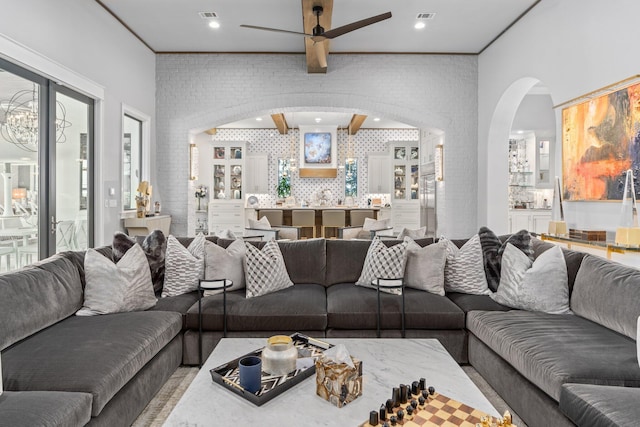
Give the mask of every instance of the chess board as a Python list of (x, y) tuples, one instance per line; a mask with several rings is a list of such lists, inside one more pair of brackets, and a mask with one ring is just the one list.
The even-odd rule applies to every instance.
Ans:
[[(405, 415), (403, 420), (397, 422), (396, 426), (413, 427), (434, 427), (438, 426), (449, 427), (498, 427), (502, 426), (507, 427), (518, 427), (510, 423), (510, 415), (505, 414), (505, 418), (509, 417), (509, 421), (503, 421), (503, 419), (496, 419), (487, 414), (439, 393), (434, 393), (423, 406), (419, 405), (412, 416)], [(394, 409), (393, 414), (397, 414), (398, 410), (402, 409), (406, 413), (406, 407), (410, 404), (406, 403)], [(368, 421), (359, 426), (362, 427), (374, 427)], [(384, 422), (381, 421), (377, 426), (379, 427), (383, 426)], [(390, 413), (387, 417), (387, 422), (391, 425), (389, 421)]]

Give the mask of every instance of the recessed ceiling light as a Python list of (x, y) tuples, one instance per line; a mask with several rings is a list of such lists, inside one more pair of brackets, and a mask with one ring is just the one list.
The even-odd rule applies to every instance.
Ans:
[(256, 120), (257, 121), (261, 121), (264, 120), (260, 117), (257, 117)]
[(520, 130), (516, 133), (521, 134), (525, 133), (524, 132), (523, 130)]
[(373, 119), (375, 122), (379, 122), (381, 120), (379, 119), (381, 118), (377, 117)]
[(319, 117), (317, 117), (316, 119), (315, 117), (315, 122), (318, 123), (323, 119)]
[(426, 24), (424, 22), (420, 21), (418, 22), (416, 22), (414, 26), (415, 29), (422, 29), (426, 27)]
[(210, 21), (208, 25), (212, 28), (215, 29), (219, 28), (220, 27), (220, 23), (217, 21)]

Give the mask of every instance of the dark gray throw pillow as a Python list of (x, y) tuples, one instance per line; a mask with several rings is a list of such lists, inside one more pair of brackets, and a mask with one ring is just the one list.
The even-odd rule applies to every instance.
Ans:
[(492, 292), (496, 292), (500, 283), (501, 259), (508, 242), (522, 251), (532, 262), (534, 258), (534, 254), (531, 237), (530, 233), (526, 230), (521, 230), (513, 234), (503, 243), (495, 233), (488, 228), (483, 226), (478, 233), (482, 249), (485, 273), (488, 285)]
[[(155, 229), (141, 242), (141, 246), (147, 258), (150, 270), (154, 291), (157, 295), (162, 292), (165, 273), (166, 238), (162, 231)], [(112, 243), (114, 262), (117, 263), (124, 255), (137, 241), (122, 232), (116, 232)]]

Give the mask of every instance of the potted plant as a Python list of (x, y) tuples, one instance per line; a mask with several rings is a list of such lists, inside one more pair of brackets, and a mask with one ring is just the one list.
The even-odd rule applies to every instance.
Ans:
[(276, 191), (279, 198), (283, 199), (291, 195), (290, 179), (287, 174), (288, 173), (284, 172), (281, 177), (276, 187)]

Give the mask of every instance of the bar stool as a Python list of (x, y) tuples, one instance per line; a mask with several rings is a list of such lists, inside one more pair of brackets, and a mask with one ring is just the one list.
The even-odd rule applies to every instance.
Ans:
[[(345, 222), (346, 214), (344, 210), (322, 210), (322, 237), (326, 237), (326, 228), (336, 228), (345, 227)], [(336, 232), (337, 235), (337, 229)]]
[(306, 209), (302, 210), (292, 210), (292, 225), (298, 227), (303, 228), (307, 228), (311, 227), (313, 232), (313, 238), (317, 237), (316, 236), (315, 217), (315, 211), (311, 209)]
[(259, 211), (258, 220), (266, 216), (271, 226), (283, 226), (283, 210), (279, 209), (260, 209)]
[(350, 226), (363, 226), (365, 218), (370, 218), (375, 219), (375, 215), (373, 210), (365, 209), (360, 209), (356, 210), (350, 210)]

